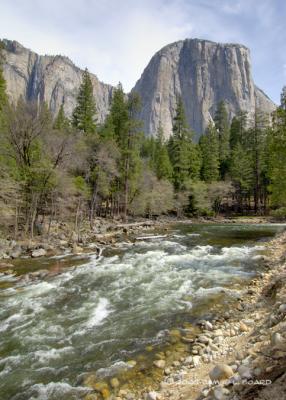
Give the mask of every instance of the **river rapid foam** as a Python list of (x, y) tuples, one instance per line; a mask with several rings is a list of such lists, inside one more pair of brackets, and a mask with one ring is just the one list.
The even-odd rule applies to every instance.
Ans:
[(242, 239), (235, 236), (230, 243), (229, 238), (223, 243), (221, 230), (217, 239), (214, 229), (211, 234), (203, 230), (197, 232), (184, 226), (167, 235), (159, 235), (155, 238), (144, 237), (132, 244), (123, 242), (115, 254), (101, 257), (91, 253), (88, 261), (73, 269), (68, 269), (60, 275), (24, 286), (15, 286), (0, 292), (0, 347), (1, 351), (0, 370), (0, 398), (4, 400), (48, 399), (80, 399), (87, 389), (77, 385), (78, 377), (85, 372), (97, 370), (105, 375), (112, 374), (117, 367), (126, 367), (125, 361), (144, 349), (147, 345), (160, 343), (165, 337), (158, 332), (164, 332), (181, 318), (191, 317), (199, 303), (220, 293), (233, 298), (241, 294), (241, 282), (249, 280), (256, 273), (264, 247), (247, 236)]

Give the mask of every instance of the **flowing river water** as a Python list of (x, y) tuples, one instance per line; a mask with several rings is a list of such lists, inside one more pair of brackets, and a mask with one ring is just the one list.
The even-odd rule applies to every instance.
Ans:
[[(99, 258), (93, 252), (80, 256), (73, 256), (36, 260), (18, 260), (17, 269), (20, 273), (39, 268), (52, 268), (55, 264), (64, 266), (60, 274), (49, 276), (41, 280), (26, 282), (10, 278), (9, 284), (2, 285), (0, 292), (0, 400), (70, 400), (83, 398), (87, 391), (80, 378), (87, 372), (96, 372), (100, 378), (110, 377), (119, 370), (128, 366), (127, 361), (136, 359), (148, 349), (157, 349), (164, 344), (168, 330), (187, 322), (191, 323), (200, 317), (211, 318), (210, 305), (217, 304), (222, 306), (242, 296), (246, 283), (261, 270), (265, 242), (285, 227), (281, 225), (251, 225), (226, 224), (222, 225), (175, 225), (167, 232), (150, 233), (133, 243), (123, 241), (114, 248), (107, 248)], [(8, 277), (0, 276), (3, 282)]]

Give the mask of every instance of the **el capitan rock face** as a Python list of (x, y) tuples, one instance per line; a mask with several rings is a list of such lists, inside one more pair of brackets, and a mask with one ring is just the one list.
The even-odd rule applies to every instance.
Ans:
[(232, 118), (238, 111), (243, 110), (254, 113), (256, 106), (263, 111), (270, 112), (275, 108), (274, 103), (259, 89), (255, 86), (251, 75), (250, 56), (249, 51), (246, 47), (236, 44), (221, 44), (199, 39), (187, 39), (166, 46), (154, 55), (133, 89), (141, 95), (143, 106), (139, 117), (144, 121), (144, 129), (147, 134), (156, 134), (160, 121), (166, 137), (170, 137), (172, 130), (172, 121), (175, 113), (177, 97), (182, 96), (188, 121), (193, 130), (200, 136), (214, 116), (218, 104), (221, 100), (225, 102)]
[[(139, 116), (143, 120), (145, 133), (149, 135), (156, 134), (161, 122), (166, 137), (170, 137), (172, 130), (172, 122), (176, 108), (177, 97), (182, 96), (189, 124), (198, 136), (204, 131), (209, 122), (213, 117), (218, 104), (221, 100), (225, 101), (231, 117), (241, 110), (254, 113), (256, 107), (270, 113), (275, 107), (274, 103), (259, 89), (255, 86), (251, 74), (250, 58), (249, 51), (246, 47), (236, 44), (221, 44), (199, 39), (187, 39), (166, 46), (154, 55), (133, 89), (139, 93), (142, 99), (142, 109)], [(6, 48), (5, 54), (4, 75), (7, 82), (7, 91), (12, 101), (16, 101), (21, 95), (25, 98), (31, 100), (46, 100), (52, 111), (55, 115), (63, 102), (66, 114), (70, 117), (76, 104), (76, 98), (81, 81), (83, 71), (74, 65), (67, 57), (59, 56), (41, 56), (25, 48), (17, 42), (5, 40)], [(97, 121), (102, 122), (108, 112), (114, 87), (99, 81), (95, 75), (91, 74), (97, 108)]]
[[(47, 102), (53, 114), (57, 113), (63, 102), (66, 114), (70, 117), (76, 104), (76, 99), (82, 76), (83, 71), (72, 63), (67, 57), (59, 56), (41, 56), (25, 48), (17, 42), (13, 41), (4, 40), (6, 47), (5, 55), (4, 74), (7, 84), (7, 91), (10, 98), (14, 103), (21, 96), (28, 100), (43, 100)], [(97, 117), (99, 122), (103, 121), (108, 111), (112, 96), (113, 87), (99, 81), (95, 75), (90, 74), (93, 85), (97, 109)]]

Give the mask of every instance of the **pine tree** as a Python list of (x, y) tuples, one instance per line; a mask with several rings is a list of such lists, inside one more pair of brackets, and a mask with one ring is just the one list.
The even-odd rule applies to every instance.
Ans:
[(230, 149), (232, 149), (239, 143), (243, 145), (245, 142), (246, 134), (245, 136), (246, 131), (247, 119), (247, 113), (243, 111), (240, 111), (237, 116), (233, 117), (231, 124), (230, 131)]
[(120, 175), (119, 186), (123, 193), (123, 217), (126, 221), (128, 210), (129, 200), (133, 195), (137, 188), (137, 180), (141, 167), (140, 150), (141, 134), (140, 130), (141, 124), (137, 119), (138, 111), (140, 107), (140, 97), (135, 93), (131, 93), (127, 100), (120, 83), (113, 95), (110, 114), (114, 128), (115, 138), (121, 153), (120, 162)]
[(73, 114), (72, 123), (74, 127), (85, 133), (95, 133), (96, 129), (95, 116), (96, 111), (96, 107), (94, 98), (93, 93), (93, 88), (90, 76), (88, 70), (86, 69), (83, 74), (83, 79), (79, 91), (77, 98), (77, 105), (74, 110)]
[(266, 193), (263, 186), (263, 176), (265, 175), (266, 161), (266, 143), (267, 123), (266, 118), (264, 114), (256, 109), (254, 117), (253, 125), (248, 131), (246, 136), (245, 143), (244, 147), (249, 151), (251, 158), (251, 163), (253, 178), (253, 189), (254, 205), (254, 209), (256, 213), (260, 213), (262, 208), (266, 206), (266, 198), (262, 195)]
[(173, 169), (170, 160), (167, 147), (165, 142), (164, 139), (164, 134), (162, 126), (160, 125), (158, 129), (158, 131), (155, 143), (155, 152), (154, 161), (155, 171), (158, 179), (160, 180), (162, 179), (171, 180), (173, 172)]
[(112, 100), (110, 114), (111, 118), (114, 128), (115, 137), (120, 147), (120, 148), (124, 148), (126, 145), (127, 131), (128, 127), (127, 125), (129, 116), (128, 115), (128, 108), (124, 92), (121, 84), (119, 83), (118, 87), (114, 90)]
[(280, 105), (274, 114), (273, 123), (273, 129), (269, 133), (268, 139), (269, 147), (269, 170), (271, 198), (271, 204), (275, 207), (286, 207), (286, 87), (282, 88), (281, 103)]
[(218, 106), (215, 116), (214, 120), (218, 135), (219, 154), (220, 170), (220, 174), (221, 178), (224, 178), (226, 173), (227, 173), (230, 153), (230, 129), (228, 119), (228, 113), (225, 104), (222, 100)]
[(65, 116), (64, 107), (62, 103), (59, 110), (59, 111), (55, 119), (53, 127), (58, 130), (62, 131), (63, 130), (68, 130), (70, 127), (70, 123), (69, 119)]
[(176, 112), (173, 123), (173, 136), (169, 143), (170, 158), (173, 166), (173, 174), (174, 186), (176, 190), (182, 190), (184, 187), (186, 182), (191, 178), (195, 178), (198, 173), (197, 168), (197, 161), (199, 154), (196, 150), (196, 148), (192, 140), (192, 133), (186, 119), (182, 98), (179, 96)]
[(216, 128), (210, 124), (207, 129), (206, 133), (201, 136), (199, 143), (202, 155), (202, 178), (207, 182), (211, 182), (219, 180), (219, 147), (217, 133)]
[(232, 150), (231, 154), (230, 167), (230, 175), (235, 187), (236, 191), (235, 193), (237, 201), (239, 211), (241, 212), (243, 209), (243, 201), (249, 199), (251, 194), (252, 187), (253, 181), (253, 175), (251, 165), (251, 156), (242, 145), (240, 142), (237, 142)]

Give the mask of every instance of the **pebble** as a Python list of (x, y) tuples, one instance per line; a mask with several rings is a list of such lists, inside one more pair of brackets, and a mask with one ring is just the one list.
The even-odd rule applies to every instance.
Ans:
[(276, 332), (271, 335), (270, 341), (272, 346), (281, 346), (279, 345), (284, 344), (284, 340), (280, 333)]
[(278, 309), (279, 312), (281, 313), (285, 313), (286, 311), (286, 304), (281, 304)]
[(155, 360), (153, 363), (153, 365), (157, 367), (157, 368), (164, 369), (166, 365), (166, 361), (164, 360)]
[(211, 339), (204, 335), (203, 336), (199, 336), (197, 340), (202, 343), (207, 344), (211, 341)]
[(113, 378), (110, 380), (110, 384), (113, 389), (114, 387), (114, 389), (119, 387), (120, 385), (120, 383), (118, 379), (117, 378)]
[(193, 362), (193, 358), (194, 357), (190, 356), (188, 357), (184, 360), (184, 364), (187, 365), (192, 363)]
[(242, 379), (250, 379), (252, 378), (252, 374), (251, 369), (244, 365), (241, 365), (238, 369), (238, 374), (240, 375)]
[(233, 371), (231, 367), (226, 364), (217, 364), (212, 370), (209, 374), (210, 379), (214, 381), (219, 380), (227, 379), (231, 377), (233, 375)]
[(147, 393), (146, 400), (157, 400), (158, 398), (158, 393), (154, 391)]
[(247, 332), (248, 330), (248, 328), (246, 324), (242, 322), (240, 322), (240, 326), (238, 327), (240, 327), (240, 331), (243, 332)]
[(213, 391), (214, 398), (217, 400), (225, 400), (228, 398), (226, 397), (229, 393), (229, 391), (227, 389), (220, 386), (218, 386), (214, 388)]
[(195, 367), (199, 365), (201, 361), (201, 357), (199, 356), (193, 356), (193, 364)]
[(208, 321), (204, 321), (204, 325), (205, 329), (210, 330), (214, 329), (213, 328), (213, 327), (212, 323)]

